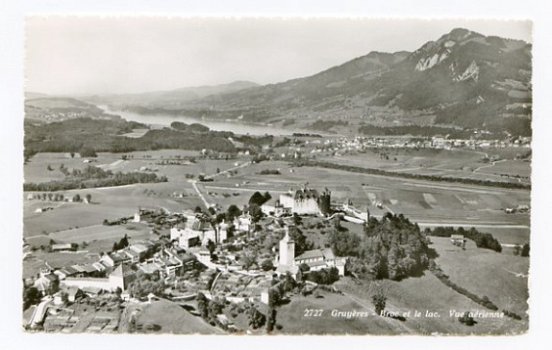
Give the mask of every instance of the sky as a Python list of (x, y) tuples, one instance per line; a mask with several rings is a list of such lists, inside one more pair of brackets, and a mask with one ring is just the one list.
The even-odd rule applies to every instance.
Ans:
[(527, 21), (473, 20), (424, 20), (320, 18), (316, 19), (222, 18), (134, 17), (50, 16), (46, 17), (27, 17), (25, 45), (25, 90), (57, 95), (128, 93), (174, 89), (183, 87), (221, 84), (239, 80), (247, 80), (262, 84), (274, 83), (313, 74), (373, 51), (392, 52), (405, 50), (414, 51), (428, 41), (434, 40), (460, 26), (486, 35), (494, 35), (531, 42), (531, 23)]

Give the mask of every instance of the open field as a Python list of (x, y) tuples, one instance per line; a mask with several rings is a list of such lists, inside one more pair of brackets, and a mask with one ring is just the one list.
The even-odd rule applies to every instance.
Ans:
[[(414, 333), (402, 325), (401, 321), (375, 316), (371, 307), (368, 298), (363, 304), (356, 301), (338, 294), (323, 292), (315, 292), (315, 294), (306, 297), (300, 296), (294, 296), (289, 304), (277, 308), (276, 322), (284, 327), (275, 333), (292, 334), (318, 334), (322, 335), (341, 334), (385, 334)], [(367, 317), (349, 319), (332, 317), (332, 310), (345, 311), (349, 311), (368, 312)], [(306, 317), (304, 311), (308, 309), (319, 310), (323, 310), (321, 317)], [(320, 298), (315, 297), (316, 293), (320, 295)]]
[[(477, 318), (478, 324), (472, 327), (465, 326), (459, 322), (456, 316), (450, 316), (451, 309), (460, 312), (482, 310), (483, 308), (469, 299), (446, 286), (430, 273), (418, 278), (409, 278), (399, 282), (389, 281), (380, 282), (387, 294), (386, 310), (405, 316), (405, 321), (375, 315), (371, 300), (368, 282), (356, 283), (349, 277), (342, 278), (334, 285), (344, 293), (343, 295), (321, 291), (316, 292), (310, 296), (294, 296), (290, 303), (278, 308), (277, 323), (283, 325), (282, 333), (291, 334), (445, 334), (490, 334), (519, 333), (527, 330), (527, 321), (516, 321), (509, 318)], [(367, 312), (362, 316), (348, 319), (334, 316), (337, 311), (348, 311)], [(305, 309), (323, 310), (321, 317), (305, 317)], [(439, 313), (439, 317), (430, 317), (427, 312)], [(421, 313), (421, 317), (414, 317), (415, 310)], [(321, 297), (317, 298), (318, 293)]]
[[(524, 332), (527, 328), (527, 320), (517, 321), (507, 317), (501, 318), (477, 318), (478, 324), (472, 327), (465, 326), (459, 322), (456, 316), (451, 316), (451, 310), (455, 310), (460, 312), (482, 310), (490, 311), (475, 303), (471, 300), (453, 290), (445, 285), (429, 272), (426, 272), (424, 276), (415, 278), (410, 278), (400, 281), (386, 281), (380, 282), (388, 297), (386, 310), (402, 314), (406, 313), (406, 321), (401, 323), (412, 332), (422, 334), (499, 334)], [(366, 283), (360, 284), (350, 283), (346, 277), (335, 285), (349, 296), (357, 300), (366, 300), (366, 304), (371, 307), (369, 287)], [(426, 311), (438, 313), (440, 317), (426, 317)], [(413, 317), (415, 310), (423, 314), (419, 317)]]
[[(39, 201), (40, 200), (24, 200), (24, 237), (54, 232), (75, 228), (101, 224), (104, 219), (112, 220), (133, 215), (140, 208), (165, 208), (172, 211), (181, 211), (202, 204), (188, 182), (178, 183), (167, 182), (169, 183), (143, 184), (138, 184), (118, 187), (63, 191), (66, 198), (78, 193), (83, 197), (86, 193), (91, 195), (93, 204)], [(47, 207), (50, 206), (59, 206), (52, 210), (40, 213), (34, 212), (37, 207)], [(174, 197), (175, 192), (179, 194), (185, 194), (183, 198)]]
[(530, 177), (531, 171), (530, 163), (526, 161), (520, 160), (503, 160), (505, 161), (496, 162), (488, 167), (481, 168), (477, 171), (480, 173), (499, 175), (506, 174), (514, 176), (517, 175), (524, 177)]
[[(214, 182), (203, 184), (206, 190), (218, 193), (242, 193), (242, 196), (228, 198), (228, 202), (237, 201), (242, 205), (254, 191), (268, 191), (274, 196), (303, 184), (306, 178), (309, 182), (309, 186), (320, 190), (326, 187), (332, 191), (332, 202), (340, 204), (350, 199), (356, 207), (362, 210), (368, 209), (372, 215), (378, 216), (388, 210), (403, 214), (416, 222), (420, 222), (420, 226), (449, 225), (472, 227), (479, 227), (483, 232), (487, 228), (492, 229), (498, 236), (502, 236), (500, 230), (504, 230), (505, 243), (515, 243), (528, 240), (529, 230), (529, 214), (505, 214), (504, 208), (530, 203), (530, 192), (526, 190), (508, 189), (481, 186), (396, 178), (382, 176), (353, 173), (339, 170), (308, 167), (292, 167), (286, 162), (269, 161), (243, 168), (237, 176), (229, 178), (216, 178)], [(279, 169), (282, 175), (257, 175), (261, 169)], [(378, 202), (385, 206), (382, 210), (376, 206)], [(518, 240), (512, 236), (518, 234), (523, 237)]]
[[(153, 170), (160, 176), (165, 175), (172, 181), (186, 181), (185, 174), (189, 173), (194, 175), (215, 173), (217, 168), (224, 169), (232, 167), (235, 162), (242, 163), (249, 159), (227, 160), (219, 160), (215, 161), (200, 159), (195, 163), (179, 165), (161, 165), (162, 161), (183, 159), (185, 157), (197, 157), (201, 154), (197, 151), (175, 150), (158, 150), (154, 151), (141, 151), (122, 153), (115, 153), (99, 152), (97, 158), (81, 158), (77, 156), (72, 159), (69, 153), (39, 153), (32, 157), (24, 166), (25, 183), (32, 182), (37, 183), (63, 179), (65, 175), (58, 169), (62, 165), (70, 171), (74, 169), (82, 169), (90, 165), (115, 172), (124, 172), (139, 171), (144, 167)], [(128, 157), (123, 161), (123, 155)], [(90, 163), (84, 163), (86, 159)], [(53, 170), (49, 171), (48, 166)]]
[(147, 225), (139, 223), (129, 223), (131, 224), (110, 226), (102, 225), (94, 225), (80, 228), (61, 231), (56, 232), (49, 235), (51, 237), (55, 240), (71, 243), (79, 243), (83, 241), (91, 241), (103, 239), (121, 239), (126, 233), (130, 238), (143, 237), (147, 237), (149, 234), (149, 229)]
[(529, 259), (526, 257), (514, 256), (510, 254), (499, 253), (486, 249), (476, 248), (474, 242), (468, 241), (465, 250), (451, 244), (449, 238), (431, 237), (432, 245), (439, 255), (436, 261), (453, 282), (480, 296), (488, 296), (499, 308), (510, 310), (526, 318), (528, 291), (528, 281), (527, 276), (529, 268)]
[[(389, 159), (382, 159), (376, 151), (369, 150), (364, 153), (340, 155), (319, 158), (335, 163), (351, 166), (371, 168), (397, 172), (406, 172), (415, 174), (465, 178), (480, 180), (488, 180), (504, 182), (515, 182), (530, 183), (530, 161), (514, 160), (515, 156), (526, 153), (529, 149), (523, 148), (501, 149), (494, 149), (477, 150), (479, 151), (460, 149), (447, 150), (427, 149), (390, 149), (386, 151)], [(481, 162), (484, 155), (502, 157), (502, 160), (494, 164)], [(514, 176), (521, 176), (520, 180)]]
[(194, 316), (175, 303), (165, 300), (159, 300), (141, 306), (142, 310), (138, 314), (136, 323), (146, 325), (146, 324), (157, 325), (161, 327), (158, 333), (189, 334), (225, 334), (222, 330), (212, 326), (199, 317)]

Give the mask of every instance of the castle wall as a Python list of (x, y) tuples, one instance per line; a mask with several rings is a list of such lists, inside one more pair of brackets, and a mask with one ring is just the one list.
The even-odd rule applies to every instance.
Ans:
[(310, 199), (296, 200), (295, 199), (294, 204), (292, 208), (292, 212), (295, 213), (302, 215), (305, 214), (319, 214), (320, 212), (317, 201), (312, 198), (308, 198)]

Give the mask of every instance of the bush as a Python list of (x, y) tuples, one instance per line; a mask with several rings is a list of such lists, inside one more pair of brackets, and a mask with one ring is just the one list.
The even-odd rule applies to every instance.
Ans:
[(468, 311), (466, 311), (463, 316), (459, 317), (458, 320), (462, 323), (468, 326), (472, 326), (476, 324), (477, 323), (473, 318)]

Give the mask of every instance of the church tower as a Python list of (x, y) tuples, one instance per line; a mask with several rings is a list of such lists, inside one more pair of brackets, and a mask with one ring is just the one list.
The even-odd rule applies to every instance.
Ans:
[(286, 225), (285, 231), (285, 235), (279, 243), (279, 265), (288, 266), (290, 267), (294, 265), (295, 253), (295, 243), (289, 235), (289, 229)]

